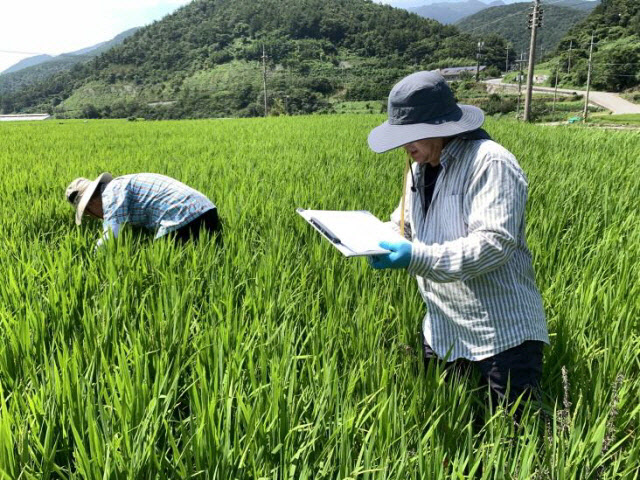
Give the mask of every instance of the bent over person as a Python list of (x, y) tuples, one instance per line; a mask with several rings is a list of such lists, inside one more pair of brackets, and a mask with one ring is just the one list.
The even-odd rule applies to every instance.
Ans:
[(472, 106), (457, 104), (451, 90), (442, 76), (435, 72), (418, 72), (403, 79), (391, 90), (388, 103), (388, 121), (370, 132), (369, 145), (374, 152), (381, 153), (403, 146), (407, 154), (406, 198), (392, 215), (393, 227), (402, 230), (407, 242), (380, 244), (392, 253), (369, 259), (375, 269), (407, 269), (416, 279), (427, 308), (422, 327), (425, 365), (437, 358), (452, 362), (466, 369), (474, 365), (489, 386), (493, 401), (511, 401), (538, 388), (542, 369), (543, 344), (550, 342), (541, 297), (535, 283), (532, 262), (525, 235), (525, 209), (527, 198), (527, 180), (515, 157), (480, 128), (485, 120), (482, 110)]
[(81, 225), (83, 215), (87, 213), (97, 218), (103, 219), (104, 234), (98, 242), (98, 248), (111, 236), (118, 237), (122, 225), (127, 223), (154, 231), (156, 239), (172, 233), (179, 242), (197, 238), (202, 228), (212, 232), (220, 232), (221, 226), (216, 206), (203, 194), (176, 180), (160, 174), (143, 173), (121, 176), (114, 179), (110, 173), (103, 173), (93, 182), (85, 178), (76, 178), (66, 189), (66, 198), (76, 209), (75, 223)]

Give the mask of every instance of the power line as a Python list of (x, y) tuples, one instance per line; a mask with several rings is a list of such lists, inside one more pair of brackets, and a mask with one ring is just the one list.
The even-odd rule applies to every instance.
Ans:
[(32, 52), (9, 50), (4, 50), (0, 49), (0, 53), (8, 54), (27, 55), (46, 55), (50, 56), (54, 58), (65, 57), (71, 58), (80, 57), (93, 57), (96, 55), (88, 54), (82, 54), (64, 53), (55, 55), (48, 53), (36, 52)]
[(10, 50), (0, 50), (0, 53), (12, 54), (27, 55), (45, 55), (45, 54), (33, 52), (16, 51)]
[(623, 74), (606, 74), (607, 76), (618, 77), (637, 77), (637, 75)]

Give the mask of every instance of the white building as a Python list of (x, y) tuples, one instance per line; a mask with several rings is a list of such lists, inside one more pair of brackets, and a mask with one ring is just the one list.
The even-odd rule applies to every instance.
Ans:
[[(460, 80), (461, 76), (465, 74), (475, 76), (478, 66), (468, 66), (466, 67), (451, 67), (438, 69), (439, 73), (448, 81), (453, 81)], [(486, 69), (486, 66), (482, 65), (479, 67), (479, 71), (481, 72)]]

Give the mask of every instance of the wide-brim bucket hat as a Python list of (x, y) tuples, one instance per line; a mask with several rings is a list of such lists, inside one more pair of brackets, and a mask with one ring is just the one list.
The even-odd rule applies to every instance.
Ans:
[(86, 208), (92, 197), (99, 186), (111, 182), (113, 178), (111, 174), (107, 172), (103, 172), (99, 177), (92, 181), (82, 177), (77, 178), (70, 183), (66, 190), (66, 198), (76, 209), (75, 222), (78, 226), (81, 224), (83, 215)]
[(453, 93), (443, 76), (436, 71), (424, 71), (412, 74), (404, 78), (394, 86), (390, 93), (388, 101), (388, 120), (371, 131), (368, 138), (369, 147), (376, 153), (382, 153), (421, 139), (454, 136), (480, 128), (484, 122), (484, 113), (480, 108), (456, 103)]

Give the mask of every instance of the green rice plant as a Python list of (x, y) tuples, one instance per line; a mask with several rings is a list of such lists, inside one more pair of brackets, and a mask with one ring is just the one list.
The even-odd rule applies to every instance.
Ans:
[[(506, 120), (488, 120), (487, 130), (517, 156), (529, 178), (528, 239), (549, 322), (552, 344), (545, 351), (542, 409), (529, 404), (518, 427), (502, 409), (488, 410), (485, 390), (477, 386), (477, 378), (453, 377), (437, 366), (424, 371), (418, 334), (425, 309), (414, 281), (402, 272), (375, 272), (361, 259), (346, 260), (296, 216), (294, 208), (367, 209), (384, 219), (400, 198), (404, 159), (401, 152), (375, 156), (366, 145), (367, 132), (384, 118), (380, 114), (166, 122), (76, 121), (0, 125), (0, 273), (0, 455), (0, 478), (170, 478), (237, 479), (408, 478), (553, 479), (638, 478), (640, 413), (639, 398), (640, 234), (637, 195), (640, 190), (640, 137), (633, 132), (563, 129), (526, 125)], [(101, 226), (90, 220), (77, 228), (62, 193), (74, 176), (93, 176), (107, 170), (117, 175), (149, 170), (175, 177), (207, 194), (218, 206), (225, 225), (223, 249), (207, 239), (183, 247), (128, 229), (103, 252), (93, 252)]]

